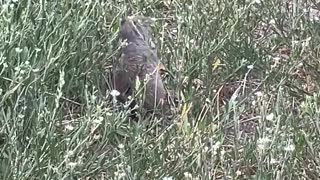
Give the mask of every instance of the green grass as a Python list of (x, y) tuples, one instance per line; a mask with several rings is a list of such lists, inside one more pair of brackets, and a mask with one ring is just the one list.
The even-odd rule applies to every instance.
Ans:
[[(319, 35), (320, 21), (313, 15), (320, 6), (311, 0), (301, 1), (258, 1), (232, 0), (164, 1), (56, 1), (8, 0), (1, 3), (0, 16), (0, 179), (211, 179), (217, 178), (232, 179), (318, 179), (320, 172), (320, 125), (319, 60), (320, 56)], [(132, 13), (148, 16), (156, 19), (153, 29), (157, 38), (162, 61), (175, 78), (166, 78), (167, 87), (180, 95), (177, 113), (166, 131), (160, 131), (154, 120), (127, 121), (126, 110), (115, 111), (107, 100), (109, 92), (106, 82), (107, 76), (104, 69), (119, 57), (118, 31), (121, 18)]]

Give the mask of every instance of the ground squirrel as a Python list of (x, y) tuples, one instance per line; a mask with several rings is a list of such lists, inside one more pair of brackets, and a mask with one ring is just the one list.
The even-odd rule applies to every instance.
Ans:
[[(164, 66), (160, 61), (157, 55), (157, 50), (151, 30), (152, 19), (142, 16), (130, 16), (122, 19), (121, 23), (119, 36), (122, 41), (121, 54), (120, 60), (114, 65), (112, 79), (113, 88), (120, 92), (119, 98), (117, 99), (123, 103), (127, 101), (129, 96), (133, 95), (137, 78), (140, 83), (145, 83), (143, 107), (148, 111), (160, 110), (161, 113), (165, 113), (169, 111), (169, 104), (167, 98), (167, 91), (165, 90), (163, 82), (160, 75), (160, 70), (162, 70)], [(134, 102), (132, 106), (136, 105)]]

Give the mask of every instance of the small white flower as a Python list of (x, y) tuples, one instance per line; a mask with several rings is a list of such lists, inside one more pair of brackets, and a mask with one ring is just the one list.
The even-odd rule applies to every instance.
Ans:
[(66, 165), (70, 168), (73, 169), (77, 166), (77, 163), (75, 162), (70, 162)]
[(275, 20), (273, 19), (269, 21), (269, 25), (270, 24), (274, 25), (275, 24)]
[(68, 157), (73, 156), (74, 152), (74, 151), (71, 150), (67, 152), (66, 156)]
[(278, 63), (280, 62), (281, 58), (279, 57), (275, 57), (272, 59)]
[(128, 165), (126, 168), (126, 171), (131, 172), (132, 170), (131, 171), (131, 166)]
[(119, 144), (118, 147), (119, 149), (123, 149), (124, 147), (124, 145), (123, 144)]
[(192, 174), (188, 172), (184, 172), (184, 177), (190, 179), (192, 179)]
[(74, 155), (74, 151), (71, 150), (67, 152), (66, 153), (64, 156), (65, 159), (68, 160), (70, 160), (68, 159)]
[(98, 96), (93, 95), (91, 96), (91, 100), (92, 102), (96, 101), (97, 97)]
[(120, 179), (126, 177), (126, 173), (125, 172), (121, 172), (120, 174), (119, 172), (118, 178)]
[(274, 119), (274, 115), (275, 114), (271, 113), (270, 114), (266, 116), (266, 120), (272, 121)]
[(71, 131), (75, 128), (70, 124), (69, 124), (65, 126), (65, 129), (69, 131)]
[(128, 46), (128, 42), (126, 38), (125, 40), (121, 42), (121, 47), (125, 47)]
[(222, 158), (225, 154), (226, 152), (223, 148), (220, 153), (221, 155)]
[(206, 103), (210, 104), (211, 102), (209, 98), (206, 98), (205, 101)]
[(271, 143), (271, 140), (269, 138), (265, 137), (263, 138), (259, 138), (257, 144), (258, 151), (259, 150), (265, 150), (269, 144), (270, 141)]
[(18, 72), (19, 70), (20, 72), (20, 67), (18, 66), (13, 69)]
[(300, 62), (297, 66), (297, 68), (300, 68), (304, 66), (303, 62)]
[(258, 105), (257, 104), (257, 101), (253, 100), (251, 104), (254, 106)]
[(97, 118), (99, 119), (95, 119), (92, 121), (94, 125), (95, 124), (100, 125), (102, 123), (103, 119), (103, 117), (101, 116), (99, 117)]
[(7, 11), (9, 6), (7, 5), (9, 4), (3, 4), (2, 7), (3, 10), (6, 11)]
[(212, 148), (216, 150), (220, 148), (221, 144), (221, 143), (222, 142), (218, 141), (211, 147), (214, 147)]
[(115, 97), (120, 95), (120, 92), (116, 90), (112, 90), (110, 93), (111, 96)]
[(294, 151), (295, 150), (295, 146), (292, 144), (290, 144), (285, 147), (284, 148), (285, 151), (290, 152)]
[(242, 174), (243, 173), (239, 170), (237, 170), (236, 173), (237, 176), (241, 176)]
[(278, 164), (280, 162), (276, 160), (277, 159), (271, 158), (270, 163), (271, 164)]
[(23, 114), (19, 114), (18, 117), (18, 118), (23, 119), (24, 117), (24, 115)]
[(259, 4), (261, 4), (261, 0), (254, 0), (254, 3)]
[(36, 69), (32, 69), (32, 72), (39, 72), (41, 70), (38, 68), (34, 68)]
[(16, 50), (15, 51), (18, 53), (20, 53), (24, 50), (18, 47), (14, 49)]
[(247, 68), (251, 70), (252, 69), (255, 67), (252, 65), (248, 65)]
[(292, 43), (293, 44), (295, 45), (300, 43), (301, 42), (297, 40), (293, 40)]
[(254, 94), (258, 97), (262, 97), (263, 95), (264, 94), (260, 91), (259, 91)]
[(209, 149), (206, 145), (203, 149), (203, 152), (208, 152), (209, 150)]

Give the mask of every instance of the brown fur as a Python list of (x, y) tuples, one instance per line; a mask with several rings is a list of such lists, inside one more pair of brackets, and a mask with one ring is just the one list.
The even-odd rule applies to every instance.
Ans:
[(128, 96), (132, 96), (135, 87), (137, 76), (141, 84), (147, 79), (148, 79), (145, 83), (144, 108), (149, 111), (160, 110), (164, 113), (170, 109), (168, 104), (166, 91), (160, 75), (160, 71), (163, 67), (163, 64), (159, 60), (150, 27), (151, 19), (141, 16), (136, 17), (128, 17), (122, 20), (120, 30), (120, 37), (124, 45), (121, 50), (121, 57), (119, 63), (115, 65), (112, 79), (113, 87), (120, 92), (120, 96), (117, 98), (122, 102), (128, 101)]

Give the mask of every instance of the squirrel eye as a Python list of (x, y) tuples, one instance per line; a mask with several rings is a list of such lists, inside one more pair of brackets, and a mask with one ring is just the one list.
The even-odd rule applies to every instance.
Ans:
[(123, 25), (125, 23), (126, 19), (124, 18), (122, 18), (120, 24)]

